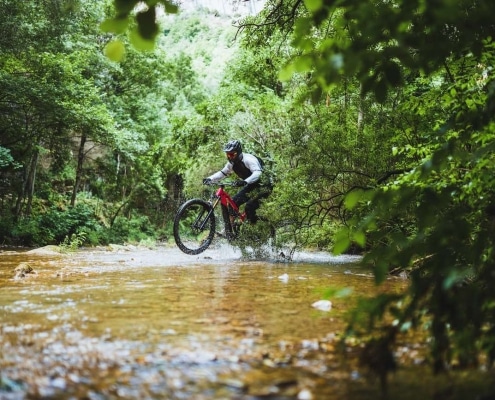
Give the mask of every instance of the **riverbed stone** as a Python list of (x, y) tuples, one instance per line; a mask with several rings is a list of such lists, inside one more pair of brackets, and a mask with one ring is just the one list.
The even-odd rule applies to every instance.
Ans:
[(36, 271), (27, 263), (26, 262), (22, 262), (15, 268), (14, 273), (15, 271), (14, 279), (20, 279), (24, 278), (29, 274), (36, 274)]

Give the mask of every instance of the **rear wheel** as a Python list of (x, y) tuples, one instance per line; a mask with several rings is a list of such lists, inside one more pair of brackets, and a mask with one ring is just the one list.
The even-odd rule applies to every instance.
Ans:
[(180, 250), (187, 254), (193, 255), (198, 254), (206, 250), (213, 240), (215, 233), (215, 217), (210, 203), (200, 199), (192, 199), (183, 204), (178, 210), (174, 220), (173, 231), (175, 241)]

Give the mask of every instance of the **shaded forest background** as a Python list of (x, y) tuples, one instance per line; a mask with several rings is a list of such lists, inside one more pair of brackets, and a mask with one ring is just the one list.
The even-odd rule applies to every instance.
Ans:
[[(383, 375), (393, 368), (391, 349), (399, 336), (413, 329), (426, 329), (431, 335), (431, 363), (436, 372), (455, 366), (492, 365), (495, 358), (495, 296), (492, 292), (495, 281), (494, 124), (495, 106), (493, 2), (473, 0), (426, 2), (407, 1), (331, 2), (311, 0), (280, 3), (270, 0), (256, 16), (227, 16), (205, 9), (155, 14), (154, 6), (137, 12), (135, 20), (124, 6), (130, 2), (117, 2), (117, 14), (111, 3), (87, 0), (28, 2), (1, 0), (0, 55), (0, 239), (3, 244), (32, 246), (74, 240), (87, 245), (155, 240), (168, 241), (174, 211), (184, 198), (202, 194), (201, 179), (225, 163), (220, 145), (232, 138), (241, 139), (246, 149), (261, 156), (276, 179), (275, 191), (261, 210), (280, 227), (279, 239), (293, 245), (341, 252), (360, 251), (379, 284), (390, 273), (406, 273), (412, 283), (403, 293), (379, 296), (358, 306), (348, 333), (371, 332), (368, 361)], [(104, 32), (99, 23), (117, 15)], [(117, 53), (124, 58), (118, 64), (110, 59)], [(152, 41), (139, 42), (140, 33)]]
[[(102, 33), (99, 27), (111, 8), (103, 2), (56, 2), (26, 3), (2, 1), (2, 10), (8, 17), (2, 22), (1, 63), (1, 145), (0, 149), (2, 222), (0, 235), (4, 244), (32, 246), (58, 243), (75, 234), (91, 245), (167, 238), (171, 219), (181, 195), (179, 174), (185, 174), (206, 153), (200, 150), (207, 138), (220, 143), (223, 138), (205, 122), (201, 113), (220, 86), (225, 66), (233, 55), (233, 30), (230, 19), (220, 17), (207, 10), (172, 16), (167, 21), (155, 52), (141, 53), (130, 48), (121, 64), (110, 61), (103, 53), (110, 36)], [(201, 162), (203, 170), (213, 158), (209, 157)], [(222, 155), (215, 148), (215, 157)]]
[(275, 39), (252, 49), (240, 33), (244, 15), (225, 15), (206, 9), (190, 10), (177, 14), (161, 14), (161, 28), (154, 51), (141, 52), (128, 45), (125, 59), (120, 63), (111, 62), (103, 53), (112, 36), (101, 32), (99, 25), (112, 11), (111, 5), (98, 2), (43, 2), (39, 4), (2, 1), (2, 10), (8, 17), (3, 21), (1, 80), (1, 222), (0, 237), (3, 244), (31, 246), (60, 243), (75, 235), (88, 245), (170, 239), (170, 224), (177, 206), (185, 197), (200, 194), (200, 179), (223, 165), (222, 144), (232, 138), (239, 138), (247, 151), (253, 151), (262, 157), (278, 181), (272, 204), (263, 211), (285, 228), (279, 237), (294, 245), (332, 249), (334, 231), (347, 219), (342, 197), (354, 187), (369, 187), (398, 168), (399, 159), (390, 151), (397, 143), (390, 120), (393, 108), (374, 105), (373, 99), (361, 97), (359, 83), (351, 80), (313, 102), (306, 100), (312, 89), (311, 77), (302, 74), (289, 82), (279, 80), (279, 70), (295, 51), (287, 40)]

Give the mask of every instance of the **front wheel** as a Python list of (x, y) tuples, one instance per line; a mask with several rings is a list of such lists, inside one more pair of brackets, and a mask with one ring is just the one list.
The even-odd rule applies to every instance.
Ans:
[(180, 250), (187, 254), (192, 255), (198, 254), (206, 250), (212, 242), (215, 234), (215, 218), (211, 204), (201, 199), (192, 199), (183, 204), (178, 210), (174, 220), (173, 231), (175, 241)]

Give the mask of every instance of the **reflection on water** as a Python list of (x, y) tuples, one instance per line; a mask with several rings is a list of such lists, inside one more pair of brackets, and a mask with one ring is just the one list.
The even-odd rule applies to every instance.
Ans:
[[(355, 295), (374, 292), (373, 278), (359, 268), (352, 257), (333, 257), (323, 253), (297, 254), (294, 263), (281, 263), (276, 260), (243, 261), (231, 247), (212, 248), (199, 256), (186, 256), (175, 248), (102, 250), (89, 250), (64, 256), (8, 252), (0, 253), (0, 340), (2, 344), (0, 398), (48, 397), (105, 399), (110, 398), (218, 399), (270, 397), (274, 398), (341, 399), (353, 392), (356, 399), (371, 399), (378, 392), (372, 386), (362, 393), (356, 392), (359, 374), (350, 367), (343, 366), (335, 352), (336, 339), (343, 327), (343, 317), (353, 298), (333, 299), (330, 312), (317, 311), (310, 305), (323, 298), (327, 287), (352, 288)], [(28, 263), (35, 271), (15, 280), (13, 271), (21, 263)], [(390, 290), (405, 284), (397, 280), (388, 282)]]

